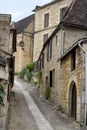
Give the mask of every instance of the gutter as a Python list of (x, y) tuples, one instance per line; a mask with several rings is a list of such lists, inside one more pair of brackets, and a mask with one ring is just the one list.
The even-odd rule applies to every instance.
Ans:
[(84, 125), (87, 126), (87, 53), (85, 49), (81, 46), (81, 43), (84, 41), (82, 40), (78, 42), (78, 45), (81, 49), (85, 55), (85, 114), (84, 121)]

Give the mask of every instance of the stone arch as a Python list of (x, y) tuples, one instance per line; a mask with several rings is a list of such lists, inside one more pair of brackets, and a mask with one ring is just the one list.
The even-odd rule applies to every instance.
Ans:
[(69, 91), (68, 100), (68, 104), (69, 116), (75, 119), (76, 121), (76, 117), (77, 113), (76, 115), (77, 111), (77, 92), (76, 83), (73, 81), (72, 81), (69, 87)]

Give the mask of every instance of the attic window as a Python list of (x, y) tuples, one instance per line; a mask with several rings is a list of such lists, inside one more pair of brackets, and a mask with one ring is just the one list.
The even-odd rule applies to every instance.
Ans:
[(65, 8), (61, 8), (60, 11), (60, 22), (62, 20), (66, 13), (68, 9), (68, 7), (63, 7)]

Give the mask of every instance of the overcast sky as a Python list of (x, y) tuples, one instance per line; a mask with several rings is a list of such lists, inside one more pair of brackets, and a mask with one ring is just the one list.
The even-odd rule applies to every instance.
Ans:
[(0, 13), (9, 14), (13, 15), (12, 16), (12, 21), (16, 22), (17, 21), (30, 15), (34, 12), (31, 11), (35, 8), (36, 5), (43, 5), (47, 3), (51, 2), (51, 0), (1, 0), (0, 3)]

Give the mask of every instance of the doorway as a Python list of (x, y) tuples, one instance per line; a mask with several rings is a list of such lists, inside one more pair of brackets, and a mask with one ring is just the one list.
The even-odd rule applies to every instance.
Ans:
[(76, 117), (77, 107), (77, 94), (76, 85), (74, 81), (73, 81), (70, 86), (69, 99), (69, 105), (71, 118), (75, 119), (76, 121)]

